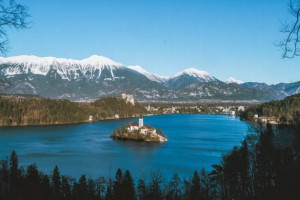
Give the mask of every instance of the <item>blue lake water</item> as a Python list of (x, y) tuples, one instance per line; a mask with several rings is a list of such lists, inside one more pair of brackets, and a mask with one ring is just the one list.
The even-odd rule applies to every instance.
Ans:
[(4, 127), (0, 128), (0, 160), (10, 154), (12, 150), (16, 150), (20, 160), (20, 164), (25, 166), (34, 163), (45, 173), (50, 173), (53, 169), (55, 165), (59, 166), (61, 173), (76, 177), (85, 174), (89, 177), (97, 177), (100, 175), (109, 176), (113, 176), (118, 168), (124, 169), (129, 169), (135, 177), (139, 176), (152, 170), (160, 169), (167, 177), (176, 172), (181, 176), (188, 177), (196, 170), (203, 168), (211, 169), (211, 165), (219, 162), (222, 155), (236, 145), (240, 145), (240, 143), (248, 131), (249, 126), (247, 123), (240, 121), (238, 117), (219, 115), (187, 114), (177, 114), (175, 115), (167, 115), (149, 116), (144, 118), (144, 123), (161, 129), (168, 137), (169, 141), (161, 144), (154, 143), (150, 144), (142, 142), (126, 141), (118, 141), (112, 140), (109, 136), (115, 128), (138, 119), (115, 120), (103, 121), (94, 123), (70, 125), (44, 126), (18, 127)]

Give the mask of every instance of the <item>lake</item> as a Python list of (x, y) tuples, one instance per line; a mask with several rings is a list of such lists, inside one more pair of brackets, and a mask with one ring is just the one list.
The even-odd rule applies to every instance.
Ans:
[(112, 140), (109, 136), (115, 128), (138, 119), (112, 120), (82, 124), (46, 126), (14, 127), (4, 127), (0, 128), (0, 160), (9, 155), (13, 149), (19, 155), (20, 164), (25, 166), (34, 163), (45, 173), (51, 173), (56, 164), (59, 166), (61, 173), (76, 177), (85, 174), (89, 177), (108, 176), (113, 176), (118, 168), (130, 170), (134, 177), (139, 176), (152, 170), (158, 169), (164, 173), (167, 178), (175, 172), (184, 177), (188, 177), (196, 170), (201, 170), (201, 168), (211, 169), (211, 165), (219, 163), (221, 156), (234, 146), (239, 145), (247, 133), (249, 128), (248, 124), (242, 121), (237, 117), (222, 115), (190, 114), (175, 114), (173, 115), (166, 115), (148, 116), (144, 118), (144, 123), (161, 129), (164, 134), (168, 136), (168, 142), (160, 144), (156, 143), (149, 144), (144, 142), (126, 141), (120, 141)]

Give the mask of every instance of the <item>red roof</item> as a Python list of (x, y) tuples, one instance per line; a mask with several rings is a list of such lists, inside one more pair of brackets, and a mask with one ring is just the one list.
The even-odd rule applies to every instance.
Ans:
[(132, 126), (138, 126), (138, 124), (139, 123), (135, 122), (130, 125)]

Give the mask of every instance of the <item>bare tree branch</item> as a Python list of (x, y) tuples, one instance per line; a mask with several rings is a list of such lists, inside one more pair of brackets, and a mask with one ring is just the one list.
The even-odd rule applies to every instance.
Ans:
[(8, 48), (8, 40), (7, 33), (8, 29), (24, 29), (29, 28), (30, 24), (27, 20), (31, 16), (29, 16), (27, 7), (18, 3), (14, 0), (0, 0), (0, 52), (1, 54), (5, 54), (7, 52)]
[(289, 6), (289, 10), (290, 14), (294, 17), (294, 22), (288, 22), (282, 23), (282, 26), (280, 30), (282, 33), (286, 34), (286, 38), (278, 43), (276, 45), (283, 51), (282, 58), (293, 58), (300, 55), (300, 51), (299, 47), (300, 39), (300, 0), (290, 0)]

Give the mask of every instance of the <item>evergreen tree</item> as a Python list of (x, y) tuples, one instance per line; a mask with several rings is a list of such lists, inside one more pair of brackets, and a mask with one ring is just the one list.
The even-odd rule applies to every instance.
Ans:
[(212, 199), (211, 195), (210, 197), (211, 186), (210, 179), (209, 175), (206, 172), (204, 168), (200, 171), (200, 176), (199, 174), (200, 180), (200, 185), (201, 189), (200, 194), (201, 199), (205, 200)]
[(10, 158), (10, 164), (9, 162), (10, 168), (9, 172), (10, 170), (9, 189), (9, 193), (10, 199), (18, 199), (20, 198), (19, 193), (20, 195), (20, 190), (21, 184), (20, 186), (21, 179), (20, 174), (21, 176), (18, 166), (18, 159), (17, 155), (15, 151), (12, 151)]
[(10, 176), (9, 171), (8, 160), (6, 159), (1, 161), (0, 162), (0, 199), (8, 199), (9, 187), (9, 182)]
[(27, 167), (27, 171), (25, 179), (26, 179), (25, 183), (27, 183), (22, 187), (26, 187), (25, 194), (26, 192), (26, 199), (37, 200), (38, 200), (42, 198), (41, 189), (41, 182), (39, 174), (39, 172), (36, 165), (35, 164)]
[(52, 174), (51, 180), (51, 184), (53, 199), (60, 199), (61, 197), (61, 178), (60, 173), (58, 167), (59, 166), (55, 166), (55, 167)]
[(139, 179), (138, 181), (137, 192), (137, 196), (138, 200), (146, 200), (147, 198), (147, 190), (145, 182), (143, 179)]
[(113, 180), (109, 179), (107, 185), (107, 190), (105, 196), (105, 200), (114, 200), (113, 187), (112, 181)]
[(83, 200), (88, 199), (88, 190), (86, 176), (84, 175), (82, 175), (79, 180), (77, 187), (78, 187), (76, 192), (77, 196), (77, 197), (79, 200)]
[(256, 166), (256, 175), (255, 173), (256, 181), (256, 192), (265, 195), (271, 186), (273, 181), (272, 179), (273, 175), (272, 170), (273, 163), (272, 162), (274, 149), (273, 142), (273, 130), (271, 125), (269, 124), (268, 123), (266, 129), (261, 132), (260, 134), (258, 143), (256, 149), (256, 157), (257, 161)]
[(48, 176), (49, 175), (41, 175), (41, 192), (44, 200), (47, 200), (51, 198), (52, 194), (50, 182), (50, 180)]
[(242, 144), (242, 146), (240, 150), (240, 170), (241, 188), (241, 197), (242, 199), (246, 199), (250, 197), (251, 196), (249, 190), (250, 192), (249, 185), (250, 187), (249, 168), (249, 155), (247, 142), (245, 139)]
[(168, 192), (171, 199), (176, 200), (182, 199), (181, 198), (181, 181), (178, 175), (175, 173), (171, 179), (171, 181), (169, 183), (169, 192)]
[(194, 174), (192, 181), (191, 189), (190, 194), (190, 199), (193, 200), (199, 199), (200, 195), (200, 179), (197, 171), (195, 171)]
[(70, 180), (69, 178), (65, 176), (61, 176), (61, 191), (64, 199), (70, 199), (71, 197), (71, 187)]
[(116, 173), (115, 178), (115, 179), (113, 187), (113, 196), (114, 200), (122, 200), (123, 197), (124, 199), (123, 192), (124, 192), (123, 187), (123, 177), (121, 169), (119, 168)]
[(96, 192), (96, 184), (94, 180), (90, 178), (89, 178), (87, 183), (88, 199), (95, 199), (97, 193)]
[(126, 200), (134, 200), (135, 198), (135, 189), (134, 182), (129, 171), (127, 169), (126, 171), (123, 178), (123, 185), (122, 183), (123, 189), (123, 199)]
[(107, 186), (105, 186), (107, 182), (105, 178), (106, 177), (100, 176), (96, 181), (96, 190), (98, 194), (98, 195), (100, 198), (101, 199), (105, 191), (106, 187)]

